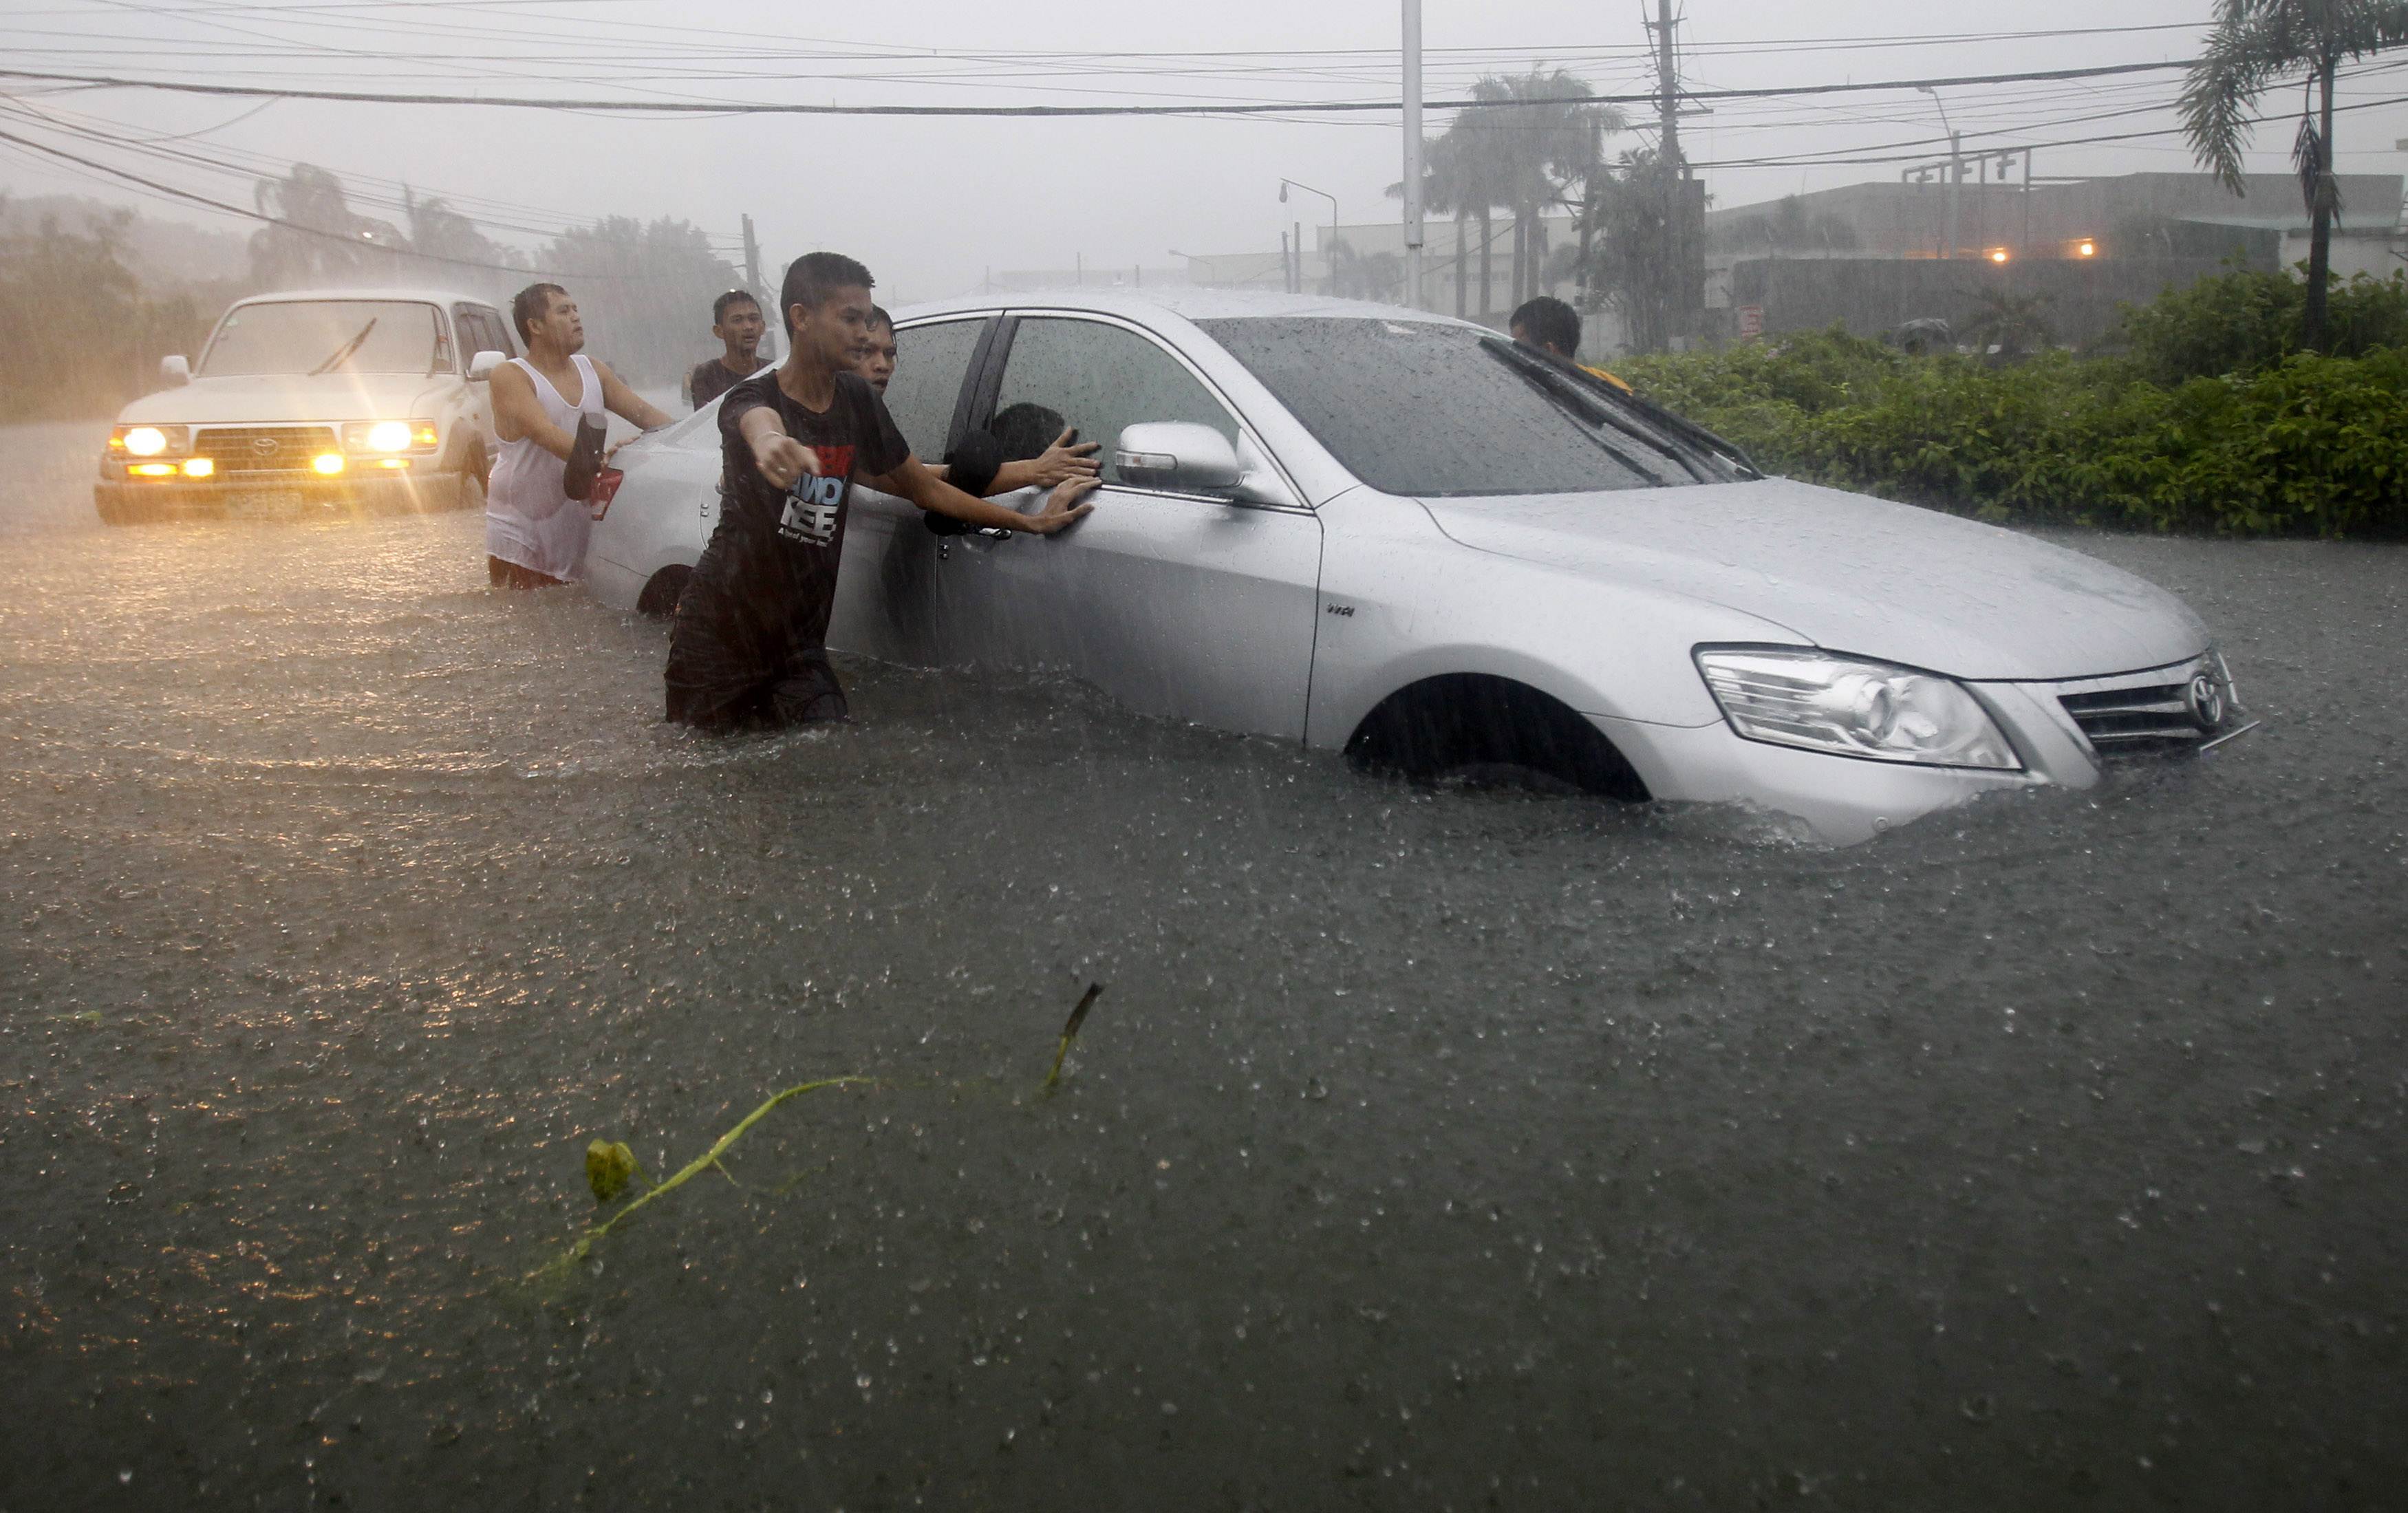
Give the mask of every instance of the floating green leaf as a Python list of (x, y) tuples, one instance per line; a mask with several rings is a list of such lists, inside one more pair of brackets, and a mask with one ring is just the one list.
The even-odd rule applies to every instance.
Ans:
[(585, 1157), (585, 1173), (597, 1203), (607, 1204), (617, 1200), (642, 1171), (630, 1147), (623, 1142), (610, 1142), (596, 1138), (590, 1143)]

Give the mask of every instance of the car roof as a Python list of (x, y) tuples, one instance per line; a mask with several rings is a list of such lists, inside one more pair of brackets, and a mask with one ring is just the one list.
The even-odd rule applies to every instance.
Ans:
[(1121, 316), (1143, 324), (1148, 317), (1168, 314), (1186, 321), (1301, 318), (1403, 321), (1486, 328), (1452, 317), (1396, 305), (1317, 295), (1188, 286), (1168, 286), (1157, 289), (1072, 287), (971, 295), (910, 305), (894, 312), (898, 322), (944, 314), (1038, 309), (1070, 310)]
[(496, 309), (494, 301), (482, 295), (428, 288), (356, 287), (275, 291), (248, 296), (234, 302), (236, 307), (273, 302), (399, 300), (443, 304), (465, 303)]

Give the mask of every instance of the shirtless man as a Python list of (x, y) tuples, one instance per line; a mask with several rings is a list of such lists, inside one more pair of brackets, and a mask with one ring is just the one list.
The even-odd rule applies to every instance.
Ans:
[(578, 576), (592, 522), (587, 507), (568, 497), (563, 477), (581, 417), (601, 424), (605, 410), (649, 430), (671, 424), (672, 418), (639, 396), (605, 364), (583, 355), (584, 332), (576, 302), (558, 284), (538, 282), (518, 293), (511, 313), (528, 354), (494, 369), (490, 380), (491, 400), (501, 453), (491, 472), (487, 503), (488, 579), (496, 586), (530, 588), (564, 584)]

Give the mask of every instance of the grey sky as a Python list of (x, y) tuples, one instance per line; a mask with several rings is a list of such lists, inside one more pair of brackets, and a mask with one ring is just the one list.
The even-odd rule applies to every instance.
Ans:
[[(1282, 175), (1331, 191), (1348, 221), (1393, 218), (1401, 135), (1394, 119), (963, 122), (789, 118), (631, 119), (496, 109), (280, 103), (241, 121), (245, 103), (109, 91), (42, 94), (22, 81), (0, 81), (18, 103), (136, 134), (205, 132), (179, 147), (200, 154), (311, 160), (343, 174), (407, 180), (422, 192), (517, 204), (535, 226), (613, 212), (692, 219), (731, 243), (740, 212), (752, 212), (772, 262), (824, 245), (853, 252), (872, 265), (894, 301), (947, 294), (975, 283), (985, 268), (1167, 266), (1171, 247), (1192, 253), (1275, 248), (1283, 224), (1324, 217), (1321, 202), (1275, 203)], [(989, 103), (1060, 100), (1366, 98), (1396, 94), (1394, 0), (1220, 0), (1207, 7), (920, 0), (852, 9), (726, 0), (499, 0), (399, 7), (338, 0), (250, 6), (224, 0), (15, 0), (0, 17), (0, 50), (19, 66), (338, 88), (643, 97)], [(1847, 39), (2200, 22), (2208, 0), (2024, 0), (2011, 7), (1851, 0), (1691, 0), (1687, 82), (1718, 88), (1997, 72), (2189, 57), (2199, 29), (1893, 46)], [(1541, 60), (1569, 64), (1606, 93), (1647, 87), (1639, 3), (1426, 0), (1431, 94), (1458, 90), (1479, 70)], [(1713, 165), (1822, 152), (1870, 155), (1940, 132), (1931, 97), (1904, 94), (1727, 104), (1684, 122), (1689, 156)], [(2167, 127), (2179, 75), (1948, 92), (1953, 123), (1991, 147)], [(1159, 63), (1016, 64), (1001, 81), (948, 60), (858, 56), (906, 49), (1210, 53), (1338, 48), (1373, 51), (1300, 59), (1213, 58), (1209, 75), (1137, 73)], [(1897, 177), (1896, 165), (1710, 167), (1715, 202), (1728, 206), (1830, 184)], [(2039, 171), (2062, 175), (2188, 167), (2177, 137), (2049, 151)], [(2397, 172), (2408, 105), (2344, 116), (2343, 168)], [(169, 169), (32, 128), (19, 116), (6, 125), (222, 198), (248, 203), (244, 181), (194, 166)], [(139, 201), (5, 148), (0, 186)], [(2408, 53), (2346, 88), (2345, 102), (2408, 94)], [(2282, 168), (2290, 131), (2261, 127), (2253, 166)], [(201, 222), (208, 212), (146, 203), (146, 213)]]

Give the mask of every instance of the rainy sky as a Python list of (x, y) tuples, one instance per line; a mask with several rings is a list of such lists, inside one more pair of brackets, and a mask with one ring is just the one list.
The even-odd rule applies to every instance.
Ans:
[[(1394, 116), (1009, 121), (617, 116), (554, 110), (248, 100), (84, 88), (0, 79), (7, 130), (208, 196), (248, 206), (251, 178), (305, 158), (340, 173), (372, 215), (405, 184), (469, 210), (499, 239), (533, 246), (544, 231), (607, 213), (691, 219), (732, 252), (742, 213), (755, 217), (768, 267), (818, 246), (851, 251), (871, 264), (891, 304), (956, 293), (1003, 270), (1178, 267), (1173, 254), (1276, 250), (1283, 226), (1327, 217), (1320, 199), (1275, 200), (1283, 175), (1328, 191), (1347, 223), (1393, 218), (1401, 135)], [(1364, 100), (1397, 96), (1398, 10), (1393, 0), (1224, 0), (1196, 7), (1037, 0), (1010, 6), (921, 0), (854, 8), (732, 0), (437, 0), (433, 3), (19, 0), (0, 15), (0, 53), (13, 68), (322, 89), (531, 95), (561, 100), (1003, 104)], [(2210, 0), (2030, 0), (1984, 7), (1889, 0), (1689, 0), (1683, 82), (1695, 90), (1913, 79), (2184, 59), (2195, 53)], [(1902, 92), (1717, 104), (1684, 120), (1684, 145), (1721, 207), (1898, 174), (1901, 159), (1933, 151), (1942, 110), (1931, 95)], [(2039, 172), (2064, 175), (2188, 168), (2178, 137), (2077, 140), (2167, 129), (2179, 73), (1943, 90), (1948, 121), (1980, 147), (2041, 146)], [(1428, 96), (1453, 97), (1483, 73), (1560, 65), (1613, 94), (1653, 87), (1641, 5), (1546, 0), (1427, 0)], [(75, 193), (137, 206), (147, 214), (247, 231), (245, 223), (0, 141), (0, 188), (16, 195)], [(2400, 171), (2408, 103), (2350, 111), (2339, 134), (2344, 171)], [(2408, 54), (2347, 79), (2344, 104), (2408, 99)], [(2281, 170), (2291, 133), (2280, 122), (2259, 129), (2253, 167)], [(167, 157), (96, 136), (176, 137)], [(1637, 126), (1612, 151), (1653, 140), (1646, 107), (1629, 107)]]

